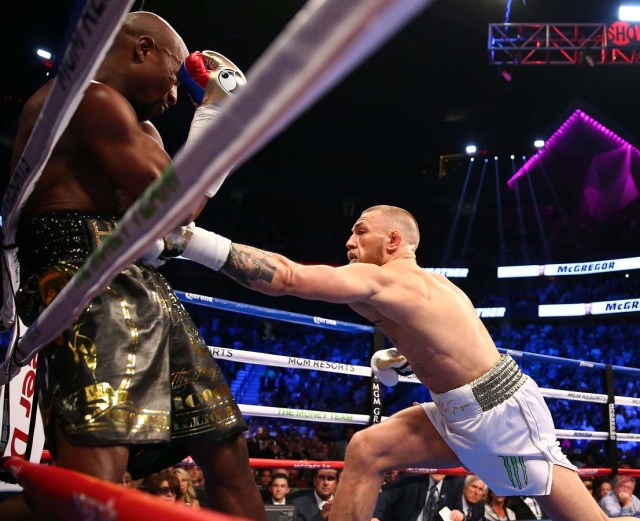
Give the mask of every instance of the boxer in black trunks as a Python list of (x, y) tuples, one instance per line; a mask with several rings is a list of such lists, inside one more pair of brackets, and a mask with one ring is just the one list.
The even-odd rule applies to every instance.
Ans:
[[(224, 513), (262, 521), (266, 519), (263, 505), (251, 474), (246, 443), (242, 434), (247, 426), (225, 380), (192, 321), (166, 281), (156, 269), (139, 262), (124, 268), (103, 293), (93, 300), (73, 325), (42, 351), (39, 360), (39, 394), (48, 446), (58, 465), (118, 484), (126, 469), (137, 479), (191, 456), (203, 470), (209, 507)], [(180, 68), (189, 54), (184, 41), (166, 21), (150, 12), (130, 12), (69, 124), (54, 149), (22, 213), (17, 234), (22, 281), (16, 298), (21, 319), (28, 325), (57, 294), (106, 235), (115, 227), (119, 218), (171, 162), (160, 137), (148, 118), (156, 117), (176, 103)], [(14, 165), (21, 155), (51, 87), (50, 81), (27, 101), (21, 115), (12, 157)], [(207, 199), (203, 196), (202, 203), (192, 211), (191, 219), (198, 215)]]

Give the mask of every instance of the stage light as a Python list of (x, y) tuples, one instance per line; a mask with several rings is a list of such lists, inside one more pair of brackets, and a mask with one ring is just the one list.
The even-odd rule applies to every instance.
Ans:
[(465, 150), (468, 155), (472, 155), (476, 153), (477, 151), (477, 147), (474, 145), (468, 145)]
[(545, 143), (546, 142), (542, 139), (536, 139), (534, 142), (534, 147), (540, 149), (544, 147)]
[(640, 5), (622, 5), (619, 7), (618, 16), (619, 20), (622, 21), (636, 22), (640, 21)]
[(47, 60), (51, 59), (52, 55), (50, 52), (43, 49), (37, 49), (36, 54), (42, 58), (43, 58), (46, 60)]

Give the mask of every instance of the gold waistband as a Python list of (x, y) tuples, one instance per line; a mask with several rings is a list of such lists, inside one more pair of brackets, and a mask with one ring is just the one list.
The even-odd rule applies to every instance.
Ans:
[(509, 399), (523, 385), (528, 377), (522, 373), (517, 364), (510, 356), (505, 354), (501, 356), (500, 360), (486, 373), (469, 383), (476, 401), (483, 411), (487, 411)]
[(63, 210), (50, 212), (21, 220), (17, 237), (19, 248), (19, 255), (21, 266), (25, 272), (40, 272), (59, 261), (78, 262), (83, 262), (117, 226), (118, 216), (114, 214), (103, 214), (74, 210)]

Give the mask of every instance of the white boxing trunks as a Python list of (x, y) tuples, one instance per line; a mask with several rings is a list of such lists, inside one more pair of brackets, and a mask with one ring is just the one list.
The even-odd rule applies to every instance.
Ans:
[(561, 451), (550, 412), (536, 383), (521, 372), (516, 362), (509, 355), (502, 355), (501, 359), (486, 373), (468, 384), (444, 393), (431, 393), (433, 402), (420, 404), (440, 434), (466, 467), (477, 475), (498, 495), (546, 495), (550, 493), (553, 474), (553, 465), (559, 465), (574, 470), (578, 470)]

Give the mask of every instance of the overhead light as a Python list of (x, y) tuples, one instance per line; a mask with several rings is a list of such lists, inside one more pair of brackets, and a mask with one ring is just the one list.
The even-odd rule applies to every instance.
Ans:
[(37, 49), (36, 54), (41, 57), (47, 60), (51, 59), (52, 55), (50, 52), (43, 49)]
[(468, 145), (465, 150), (468, 155), (472, 155), (476, 153), (477, 151), (477, 147), (474, 145)]
[(536, 139), (534, 142), (534, 147), (540, 149), (544, 148), (545, 145), (545, 141), (542, 139)]
[(618, 17), (620, 21), (625, 21), (636, 22), (640, 21), (640, 5), (620, 5), (618, 13)]

